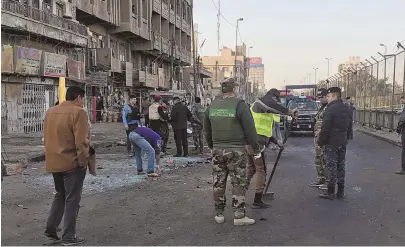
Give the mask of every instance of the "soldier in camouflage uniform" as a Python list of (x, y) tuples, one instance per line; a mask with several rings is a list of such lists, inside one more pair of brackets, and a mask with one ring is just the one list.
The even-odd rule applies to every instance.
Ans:
[(221, 84), (222, 88), (223, 96), (214, 100), (204, 113), (204, 131), (207, 143), (213, 154), (213, 194), (215, 205), (216, 214), (215, 219), (216, 223), (224, 223), (224, 212), (226, 204), (226, 198), (225, 194), (228, 174), (230, 175), (233, 188), (232, 191), (232, 204), (234, 211), (234, 225), (251, 225), (256, 221), (245, 216), (246, 173), (247, 156), (245, 148), (245, 145), (250, 145), (253, 151), (255, 162), (261, 162), (261, 155), (254, 122), (249, 108), (243, 100), (236, 98), (236, 84), (233, 78), (229, 78)]
[[(200, 153), (201, 154), (203, 154), (203, 148), (204, 150), (202, 134), (203, 128), (201, 124), (193, 123), (192, 124), (193, 137), (195, 148), (194, 150)], [(201, 98), (197, 97), (195, 97), (195, 103), (192, 107), (191, 111), (194, 119), (198, 119), (202, 124), (204, 122), (203, 121), (205, 109), (201, 104)]]
[(327, 104), (326, 96), (328, 91), (324, 88), (320, 88), (317, 92), (317, 97), (319, 100), (321, 104), (321, 108), (319, 109), (317, 114), (315, 118), (316, 118), (316, 122), (314, 127), (315, 135), (314, 141), (315, 145), (315, 162), (317, 174), (317, 182), (312, 183), (310, 186), (315, 187), (319, 187), (323, 189), (325, 186), (326, 178), (325, 173), (326, 167), (326, 163), (324, 155), (324, 147), (320, 147), (317, 143), (322, 124), (324, 112), (326, 108)]

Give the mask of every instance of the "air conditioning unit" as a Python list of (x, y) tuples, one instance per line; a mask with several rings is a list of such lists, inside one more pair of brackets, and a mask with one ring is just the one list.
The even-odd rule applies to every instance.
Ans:
[(73, 19), (72, 3), (68, 2), (66, 2), (64, 6), (64, 12), (63, 17), (69, 19)]

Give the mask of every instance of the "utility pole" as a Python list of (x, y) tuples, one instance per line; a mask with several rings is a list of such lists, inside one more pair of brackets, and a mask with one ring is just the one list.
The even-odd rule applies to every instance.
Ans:
[(313, 80), (315, 80), (315, 84), (317, 84), (317, 80), (316, 82), (317, 79), (317, 75), (316, 77), (317, 74), (316, 74), (318, 69), (319, 68), (314, 68), (314, 73), (315, 71), (314, 75), (315, 79)]
[(220, 6), (220, 0), (218, 0), (218, 4), (217, 21), (217, 55), (219, 55), (220, 47), (220, 21), (221, 17)]
[(236, 38), (235, 43), (236, 41), (235, 46), (235, 53), (234, 60), (235, 58), (234, 65), (234, 77), (236, 77), (237, 67), (236, 68), (237, 64), (237, 49), (238, 33), (238, 27), (239, 21), (243, 21), (243, 18), (239, 18), (238, 20), (237, 18), (236, 29), (236, 33), (235, 31)]
[(327, 78), (329, 78), (329, 70), (330, 60), (333, 58), (326, 58), (328, 66), (327, 71)]
[(193, 16), (192, 19), (192, 36), (193, 54), (193, 61), (194, 79), (194, 97), (198, 96), (197, 95), (197, 67), (196, 69), (197, 64), (196, 57), (197, 57), (196, 44), (195, 39), (196, 39), (195, 35), (194, 26)]

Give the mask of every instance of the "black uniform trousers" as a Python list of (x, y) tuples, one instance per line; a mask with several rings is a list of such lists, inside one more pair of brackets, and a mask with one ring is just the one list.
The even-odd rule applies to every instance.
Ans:
[[(176, 145), (177, 153), (177, 155), (182, 155), (183, 152), (183, 155), (188, 155), (188, 148), (187, 133), (187, 129), (177, 129), (175, 130), (174, 131), (174, 137)], [(182, 149), (183, 147), (183, 151)]]

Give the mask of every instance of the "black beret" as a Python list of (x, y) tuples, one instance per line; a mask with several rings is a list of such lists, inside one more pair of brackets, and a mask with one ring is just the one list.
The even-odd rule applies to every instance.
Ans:
[(328, 89), (327, 91), (328, 95), (330, 93), (341, 93), (341, 89), (338, 87), (332, 87)]

